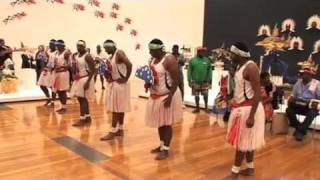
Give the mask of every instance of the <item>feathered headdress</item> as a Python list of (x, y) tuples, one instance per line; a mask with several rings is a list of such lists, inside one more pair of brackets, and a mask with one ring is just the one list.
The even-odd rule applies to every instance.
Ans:
[(314, 49), (313, 53), (317, 53), (318, 51), (318, 47), (320, 47), (320, 40), (319, 40), (315, 42), (314, 45)]
[(258, 31), (258, 35), (256, 36), (260, 36), (264, 35), (263, 32), (264, 31), (266, 31), (266, 34), (264, 34), (270, 37), (271, 35), (271, 29), (269, 25), (266, 25), (264, 24), (260, 26)]
[(304, 50), (303, 47), (304, 43), (301, 37), (293, 37), (291, 41), (290, 42), (290, 46), (289, 50), (293, 50), (294, 48), (294, 44), (297, 43), (299, 44), (298, 49), (298, 50), (302, 50), (300, 51)]
[(295, 32), (295, 26), (296, 24), (294, 20), (290, 18), (286, 19), (282, 22), (282, 28), (281, 32), (287, 31), (286, 30), (286, 26), (290, 25), (290, 31)]
[(315, 27), (320, 30), (320, 16), (318, 15), (314, 15), (310, 17), (307, 22), (307, 28), (306, 29), (308, 30), (312, 28), (312, 23), (315, 22), (317, 26)]
[(315, 63), (311, 58), (310, 56), (308, 59), (308, 60), (301, 62), (298, 63), (298, 65), (302, 67), (301, 68), (299, 71), (300, 73), (307, 72), (311, 73), (312, 74), (316, 74), (318, 70), (318, 64)]

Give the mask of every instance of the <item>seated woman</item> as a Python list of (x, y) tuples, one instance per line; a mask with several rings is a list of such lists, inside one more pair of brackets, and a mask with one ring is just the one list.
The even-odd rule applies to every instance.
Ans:
[(268, 122), (272, 121), (273, 113), (273, 108), (272, 104), (273, 98), (273, 93), (274, 93), (276, 88), (275, 87), (270, 80), (270, 75), (268, 72), (264, 72), (260, 74), (261, 90), (261, 95), (265, 112), (266, 121)]

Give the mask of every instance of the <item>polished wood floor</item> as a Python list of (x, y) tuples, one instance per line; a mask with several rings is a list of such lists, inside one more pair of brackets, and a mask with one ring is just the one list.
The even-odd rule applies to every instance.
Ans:
[[(78, 104), (73, 100), (68, 102), (68, 113), (64, 115), (58, 115), (53, 110), (42, 106), (43, 101), (9, 104), (0, 107), (0, 179), (140, 179), (222, 179), (229, 175), (229, 171), (232, 164), (234, 151), (225, 144), (226, 125), (220, 119), (213, 115), (208, 115), (203, 112), (197, 115), (191, 113), (192, 109), (185, 109), (183, 122), (174, 126), (174, 136), (171, 151), (171, 157), (163, 161), (155, 161), (153, 155), (148, 152), (158, 145), (157, 130), (144, 126), (144, 112), (146, 100), (137, 98), (141, 85), (137, 82), (132, 82), (132, 96), (133, 112), (126, 114), (125, 127), (125, 136), (109, 142), (102, 142), (98, 139), (107, 132), (110, 126), (110, 115), (104, 109), (104, 101), (103, 94), (98, 91), (96, 99), (90, 103), (93, 119), (91, 127), (79, 129), (71, 126), (73, 120), (78, 119)], [(256, 155), (255, 165), (257, 170), (255, 177), (248, 178), (240, 177), (240, 179), (320, 179), (320, 140), (309, 137), (301, 143), (296, 142), (291, 136), (275, 136), (266, 131), (267, 146)], [(111, 158), (96, 162), (91, 162), (74, 152), (54, 141), (55, 138), (69, 136), (70, 137)]]

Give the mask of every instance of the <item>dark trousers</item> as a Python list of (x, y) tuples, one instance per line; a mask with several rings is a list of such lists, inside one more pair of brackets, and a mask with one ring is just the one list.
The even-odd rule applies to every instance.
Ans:
[(183, 77), (179, 84), (179, 88), (181, 92), (182, 98), (183, 100), (184, 98), (184, 86)]
[[(309, 127), (313, 121), (318, 115), (318, 111), (313, 109), (309, 109), (308, 107), (304, 107), (298, 106), (292, 103), (290, 103), (287, 108), (286, 113), (288, 117), (291, 126), (292, 126), (296, 128), (296, 130), (305, 135), (306, 135), (307, 131)], [(296, 116), (297, 114), (306, 116), (306, 117), (302, 123), (301, 123), (298, 121)]]

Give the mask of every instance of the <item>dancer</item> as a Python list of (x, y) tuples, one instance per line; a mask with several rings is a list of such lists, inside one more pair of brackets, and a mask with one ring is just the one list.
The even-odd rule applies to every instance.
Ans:
[(49, 48), (46, 52), (43, 46), (39, 47), (39, 51), (36, 55), (36, 60), (39, 67), (38, 68), (40, 71), (40, 73), (37, 84), (39, 85), (42, 91), (43, 91), (47, 98), (47, 102), (43, 106), (54, 107), (54, 102), (56, 97), (56, 93), (52, 91), (51, 97), (50, 95), (49, 88), (52, 88), (53, 82), (53, 74), (52, 72), (54, 64), (54, 56), (56, 52), (56, 48), (55, 44), (56, 40), (52, 39), (49, 43)]
[(98, 74), (100, 76), (100, 80), (102, 88), (102, 90), (105, 90), (104, 81), (104, 72), (102, 68), (104, 67), (103, 64), (104, 64), (106, 60), (106, 56), (105, 53), (102, 52), (101, 47), (102, 46), (98, 45), (96, 50), (97, 52), (96, 56), (95, 57), (95, 65), (96, 65), (95, 67), (97, 71), (96, 72), (94, 76), (94, 83), (96, 83), (97, 78)]
[[(232, 177), (236, 176), (240, 173), (244, 175), (254, 175), (254, 151), (263, 147), (265, 143), (264, 138), (265, 115), (260, 96), (260, 82), (258, 66), (251, 60), (249, 60), (250, 56), (250, 52), (245, 44), (238, 42), (231, 46), (232, 60), (237, 67), (235, 77), (235, 88), (233, 98), (235, 103), (231, 112), (228, 127), (228, 142), (235, 147), (236, 151), (234, 164), (232, 168)], [(247, 167), (240, 171), (241, 164), (244, 158), (246, 158)], [(234, 135), (235, 139), (229, 138)]]
[(60, 114), (64, 114), (67, 110), (66, 108), (67, 96), (67, 92), (70, 88), (70, 75), (68, 71), (70, 68), (69, 58), (71, 54), (71, 52), (65, 48), (65, 44), (63, 40), (57, 40), (56, 43), (57, 51), (55, 55), (54, 69), (53, 86), (54, 91), (56, 91), (59, 97), (61, 105), (60, 109), (56, 111), (56, 112)]
[(177, 61), (175, 57), (171, 54), (167, 54), (164, 50), (164, 45), (162, 41), (158, 39), (153, 39), (149, 44), (150, 53), (152, 57), (151, 66), (154, 71), (155, 84), (151, 86), (146, 84), (147, 89), (146, 90), (150, 89), (150, 97), (147, 104), (146, 113), (146, 123), (148, 127), (158, 128), (158, 130), (160, 141), (160, 146), (150, 151), (157, 154), (155, 160), (162, 160), (167, 158), (169, 154), (170, 145), (173, 133), (172, 125), (176, 122), (182, 119), (182, 98), (181, 93), (178, 87), (180, 78), (179, 75), (179, 66)]
[(75, 126), (81, 126), (86, 125), (91, 123), (91, 118), (89, 110), (89, 105), (88, 98), (94, 96), (94, 83), (92, 79), (93, 76), (95, 71), (94, 65), (94, 61), (92, 57), (88, 51), (86, 49), (86, 45), (85, 41), (81, 40), (80, 39), (77, 43), (77, 50), (78, 52), (73, 55), (72, 61), (72, 66), (73, 82), (72, 87), (70, 93), (71, 97), (77, 97), (78, 100), (80, 105), (80, 119), (72, 125)]
[(117, 49), (116, 44), (111, 40), (106, 40), (104, 43), (104, 47), (106, 52), (111, 55), (109, 62), (111, 65), (111, 74), (106, 75), (106, 80), (107, 78), (108, 83), (106, 91), (106, 110), (113, 113), (112, 116), (112, 126), (111, 130), (108, 134), (101, 138), (101, 140), (111, 140), (118, 136), (124, 136), (123, 128), (124, 120), (125, 113), (131, 111), (130, 98), (130, 85), (128, 81), (131, 74), (132, 69), (132, 65), (130, 61), (126, 55), (123, 50)]

